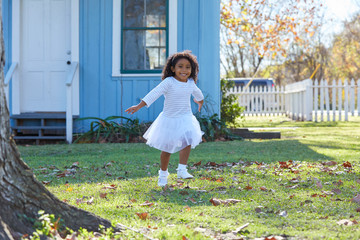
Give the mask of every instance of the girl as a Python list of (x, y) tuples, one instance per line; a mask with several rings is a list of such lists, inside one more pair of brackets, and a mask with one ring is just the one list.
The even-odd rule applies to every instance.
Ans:
[(197, 76), (199, 69), (197, 58), (188, 51), (184, 51), (172, 55), (168, 58), (165, 66), (162, 72), (162, 82), (146, 95), (139, 104), (128, 108), (126, 112), (132, 114), (136, 112), (144, 106), (149, 106), (163, 94), (165, 98), (163, 110), (145, 133), (144, 137), (147, 141), (148, 145), (162, 151), (160, 156), (161, 164), (159, 172), (158, 185), (163, 186), (167, 185), (168, 171), (168, 166), (171, 154), (179, 151), (179, 164), (177, 170), (177, 177), (185, 179), (194, 178), (188, 172), (186, 167), (191, 148), (195, 148), (202, 140), (202, 133), (199, 123), (191, 111), (190, 98), (192, 94), (197, 105), (199, 113), (204, 102), (204, 97), (200, 89), (196, 86)]

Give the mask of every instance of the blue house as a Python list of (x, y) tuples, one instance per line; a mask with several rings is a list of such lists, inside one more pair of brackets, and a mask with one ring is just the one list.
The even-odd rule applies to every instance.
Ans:
[[(73, 123), (73, 117), (88, 117), (129, 116), (123, 111), (128, 107), (138, 103), (142, 97), (161, 81), (161, 71), (168, 56), (178, 51), (190, 50), (197, 56), (200, 66), (198, 85), (208, 100), (212, 103), (213, 113), (220, 113), (220, 67), (219, 46), (220, 0), (2, 0), (2, 10), (6, 56), (5, 75), (5, 82), (12, 125), (18, 139), (27, 139), (26, 132), (35, 131), (33, 139), (50, 139), (61, 138), (55, 134), (60, 131), (66, 132), (69, 143), (73, 132), (82, 131), (88, 127)], [(150, 109), (145, 108), (133, 115), (142, 121), (152, 121), (162, 110), (163, 99), (159, 99)]]

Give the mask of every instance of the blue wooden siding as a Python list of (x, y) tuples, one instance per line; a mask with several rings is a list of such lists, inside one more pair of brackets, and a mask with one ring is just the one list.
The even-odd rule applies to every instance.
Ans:
[[(88, 0), (80, 0), (80, 117), (105, 117), (113, 115), (128, 116), (124, 111), (128, 107), (138, 103), (140, 99), (161, 81), (160, 77), (112, 77), (112, 26), (113, 16), (112, 1)], [(191, 50), (198, 58), (200, 67), (199, 80), (199, 86), (202, 90), (213, 102), (214, 113), (220, 113), (220, 59), (219, 34), (220, 0), (178, 0), (178, 41), (177, 45), (178, 51)], [(11, 62), (11, 0), (3, 0), (2, 5), (6, 58), (5, 73)], [(161, 111), (163, 102), (163, 96), (149, 108), (144, 108), (131, 117), (137, 117), (143, 121), (154, 120)], [(78, 126), (79, 131), (83, 127)]]
[[(80, 7), (80, 85), (80, 117), (92, 116), (105, 117), (112, 115), (129, 116), (123, 111), (128, 107), (138, 103), (142, 97), (160, 82), (160, 77), (112, 77), (112, 1), (80, 0)], [(219, 80), (220, 76), (219, 39), (220, 0), (178, 0), (178, 51), (189, 49), (197, 56), (200, 63), (199, 86), (203, 91), (214, 103), (214, 112), (219, 114), (220, 94)], [(163, 98), (161, 98), (149, 108), (144, 108), (132, 116), (145, 121), (154, 120), (162, 110)]]
[[(12, 37), (11, 39), (12, 33), (11, 25), (12, 11), (12, 1), (10, 0), (2, 0), (2, 9), (3, 29), (3, 33), (5, 48), (5, 59), (4, 74), (6, 75), (7, 72), (11, 65), (12, 60), (11, 51), (11, 46)], [(9, 100), (11, 102), (11, 82), (9, 87), (10, 91)], [(11, 108), (11, 104), (10, 105), (9, 103), (10, 108)], [(12, 109), (9, 109), (10, 112), (11, 110)]]

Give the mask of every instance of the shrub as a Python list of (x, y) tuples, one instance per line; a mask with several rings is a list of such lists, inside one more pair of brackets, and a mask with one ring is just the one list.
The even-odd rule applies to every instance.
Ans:
[(236, 136), (233, 134), (231, 132), (227, 127), (225, 121), (219, 118), (218, 114), (214, 114), (211, 116), (203, 116), (199, 114), (196, 114), (197, 120), (199, 121), (201, 129), (204, 133), (203, 137), (204, 137), (206, 141), (223, 140), (243, 139), (240, 137)]
[[(143, 141), (142, 137), (141, 137), (151, 123), (140, 123), (138, 119), (132, 119), (120, 116), (111, 116), (104, 119), (93, 117), (80, 118), (76, 120), (95, 120), (90, 123), (90, 130), (80, 135), (73, 143), (96, 142), (113, 142), (111, 143), (120, 142), (141, 142)], [(124, 123), (118, 123), (120, 118)]]
[(221, 79), (221, 119), (230, 127), (234, 127), (236, 124), (236, 119), (240, 117), (240, 118), (244, 118), (242, 114), (244, 110), (244, 108), (239, 105), (237, 101), (238, 97), (234, 94), (228, 94), (229, 90), (235, 86), (235, 85), (233, 81), (227, 81), (223, 79)]

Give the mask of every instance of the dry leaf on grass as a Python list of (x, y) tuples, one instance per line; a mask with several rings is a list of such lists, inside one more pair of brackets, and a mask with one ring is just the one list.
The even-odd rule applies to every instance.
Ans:
[(137, 213), (135, 214), (139, 216), (138, 217), (142, 220), (147, 220), (145, 219), (149, 218), (149, 216), (147, 212), (143, 212), (145, 213)]
[(353, 198), (350, 200), (353, 202), (360, 204), (360, 194), (357, 195)]
[(352, 167), (351, 163), (347, 161), (348, 162), (344, 162), (343, 165), (345, 168), (352, 168)]
[(106, 198), (107, 194), (107, 193), (100, 192), (100, 198)]
[(140, 206), (145, 206), (150, 207), (154, 205), (154, 203), (152, 203), (146, 200), (144, 203), (140, 204)]
[(337, 165), (337, 162), (333, 161), (327, 161), (329, 162), (325, 162), (321, 164), (328, 166), (332, 166)]
[(224, 200), (215, 198), (211, 198), (213, 199), (210, 199), (210, 201), (214, 206), (218, 206), (218, 205), (222, 204), (226, 206), (231, 204), (235, 204), (239, 202), (241, 202), (241, 200), (233, 199), (228, 199)]
[(349, 226), (358, 224), (359, 223), (355, 220), (352, 221), (347, 219), (343, 219), (337, 222), (338, 226), (339, 225)]

